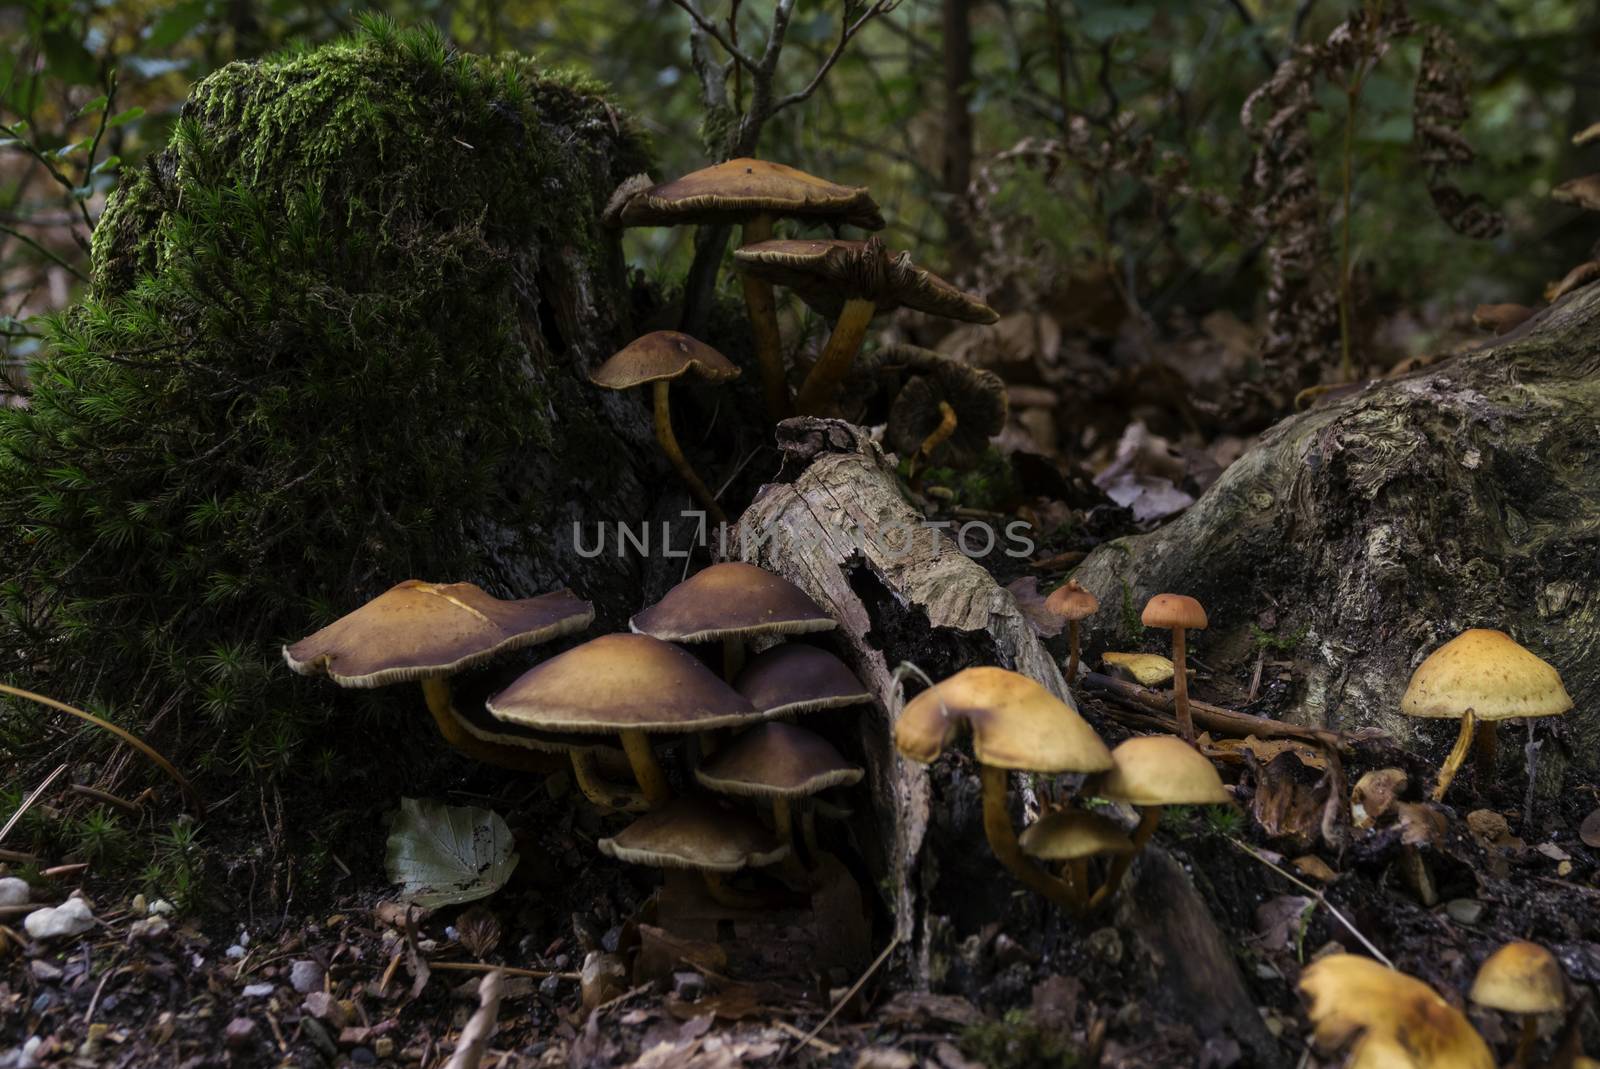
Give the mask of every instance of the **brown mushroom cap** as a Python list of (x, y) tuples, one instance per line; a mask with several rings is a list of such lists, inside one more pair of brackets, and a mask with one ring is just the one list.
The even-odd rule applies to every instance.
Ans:
[(773, 647), (751, 659), (735, 681), (735, 689), (746, 698), (765, 716), (785, 716), (869, 702), (874, 696), (839, 658), (825, 650), (803, 644), (787, 643)]
[(1537, 944), (1524, 941), (1515, 941), (1498, 948), (1479, 968), (1470, 992), (1471, 1001), (1490, 1008), (1520, 1014), (1541, 1014), (1561, 1011), (1566, 1005), (1565, 981), (1561, 967), (1549, 950)]
[(872, 231), (883, 229), (885, 221), (866, 187), (841, 186), (780, 163), (741, 157), (710, 166), (668, 182), (646, 188), (632, 188), (608, 205), (605, 221), (612, 226), (663, 226), (739, 223), (761, 214), (848, 224)]
[(1111, 767), (1111, 754), (1089, 724), (1077, 712), (1035, 681), (1016, 672), (986, 665), (963, 670), (922, 692), (906, 704), (895, 724), (895, 743), (902, 755), (925, 764), (936, 759), (960, 724), (965, 722), (972, 732), (974, 755), (981, 764), (997, 768), (1041, 772), (1097, 772)]
[(1516, 328), (1536, 314), (1537, 309), (1514, 303), (1498, 303), (1477, 306), (1472, 315), (1472, 323), (1480, 329), (1487, 330), (1496, 335), (1504, 334)]
[(833, 787), (853, 785), (861, 780), (864, 770), (849, 763), (830, 742), (813, 732), (788, 723), (765, 723), (747, 731), (696, 770), (696, 779), (705, 787), (718, 793), (765, 798), (802, 798)]
[(538, 751), (561, 753), (579, 752), (609, 746), (608, 741), (602, 736), (546, 731), (498, 720), (482, 705), (470, 703), (452, 704), (449, 712), (465, 731), (482, 740), (503, 745), (518, 746)]
[(1600, 211), (1600, 172), (1569, 180), (1555, 187), (1551, 192), (1551, 197), (1558, 202), (1573, 205), (1589, 211)]
[(890, 405), (884, 438), (903, 458), (915, 454), (930, 434), (940, 427), (943, 416), (941, 403), (949, 405), (957, 417), (956, 429), (933, 454), (946, 463), (959, 466), (976, 463), (988, 446), (991, 438), (1004, 430), (1009, 409), (1005, 383), (996, 373), (946, 358), (907, 379)]
[(756, 716), (753, 706), (685, 650), (646, 635), (614, 634), (592, 640), (534, 667), (486, 703), (491, 714), (502, 720), (544, 730), (579, 732), (692, 732), (750, 722)]
[(1310, 1000), (1309, 1015), (1314, 1025), (1317, 1045), (1327, 1052), (1348, 1046), (1346, 1069), (1494, 1069), (1495, 1062), (1488, 1048), (1464, 1016), (1424, 983), (1365, 957), (1347, 954), (1333, 954), (1315, 961), (1302, 972), (1298, 987)]
[(672, 642), (693, 642), (767, 634), (796, 634), (832, 630), (837, 624), (807, 594), (780, 576), (743, 562), (725, 562), (708, 567), (670, 590), (659, 602), (635, 615), (630, 621), (632, 631)]
[(1111, 751), (1112, 767), (1085, 790), (1097, 796), (1142, 807), (1176, 805), (1216, 804), (1228, 802), (1231, 798), (1212, 763), (1179, 737), (1167, 735), (1129, 738)]
[(907, 251), (890, 256), (878, 238), (862, 241), (824, 239), (806, 240), (773, 240), (745, 246), (734, 252), (736, 266), (758, 278), (793, 289), (813, 309), (835, 319), (847, 298), (874, 300), (879, 314), (903, 307), (965, 322), (992, 323), (999, 317), (987, 304), (930, 272), (914, 266)]
[(683, 332), (664, 330), (647, 334), (630, 343), (599, 366), (590, 374), (590, 381), (603, 388), (621, 390), (656, 381), (677, 379), (691, 372), (710, 382), (723, 382), (740, 376), (740, 369), (714, 348)]
[(1142, 613), (1141, 622), (1146, 628), (1164, 628), (1205, 629), (1208, 624), (1206, 613), (1202, 605), (1194, 598), (1179, 594), (1163, 593), (1152, 597), (1147, 603)]
[(549, 641), (584, 629), (593, 621), (593, 606), (566, 590), (521, 600), (498, 600), (471, 583), (437, 584), (408, 579), (314, 634), (282, 649), (289, 668), (302, 675), (324, 674), (342, 687), (363, 689), (454, 674), (509, 651)]
[(750, 814), (739, 810), (727, 809), (705, 799), (681, 798), (643, 816), (614, 836), (597, 841), (601, 852), (620, 861), (663, 868), (677, 868), (728, 874), (746, 867), (761, 867), (782, 860), (790, 849)]
[(1064, 619), (1071, 621), (1080, 621), (1096, 613), (1099, 608), (1099, 602), (1095, 595), (1073, 579), (1055, 590), (1046, 598), (1045, 605), (1047, 610)]
[(1119, 825), (1103, 816), (1078, 810), (1055, 810), (1026, 828), (1018, 838), (1023, 850), (1031, 856), (1046, 861), (1066, 861), (1108, 854), (1132, 853), (1135, 845)]
[(1460, 719), (1469, 708), (1480, 721), (1555, 715), (1567, 712), (1574, 706), (1556, 669), (1502, 632), (1488, 629), (1469, 629), (1443, 645), (1416, 667), (1401, 703), (1402, 711), (1409, 716)]

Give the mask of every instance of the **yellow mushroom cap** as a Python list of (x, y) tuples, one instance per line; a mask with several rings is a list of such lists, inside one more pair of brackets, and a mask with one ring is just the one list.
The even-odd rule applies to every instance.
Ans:
[(636, 614), (630, 621), (632, 631), (672, 642), (695, 642), (763, 634), (795, 634), (832, 630), (837, 623), (798, 587), (779, 576), (748, 563), (729, 562), (712, 565), (671, 589), (660, 601)]
[(499, 600), (470, 583), (436, 584), (413, 579), (402, 582), (342, 618), (282, 650), (287, 666), (301, 675), (324, 674), (342, 687), (363, 689), (454, 674), (486, 661), (503, 652), (531, 646), (580, 631), (593, 622), (593, 607), (567, 590), (521, 600)]
[(597, 844), (603, 854), (625, 862), (664, 868), (677, 868), (730, 874), (746, 867), (761, 867), (781, 861), (790, 849), (751, 815), (741, 810), (727, 809), (705, 799), (683, 798), (645, 815), (614, 836), (599, 840)]
[(1019, 837), (1020, 846), (1031, 856), (1045, 861), (1065, 861), (1107, 854), (1132, 853), (1134, 844), (1120, 826), (1103, 816), (1078, 810), (1055, 810), (1026, 828)]
[(1205, 629), (1208, 624), (1206, 612), (1200, 602), (1191, 597), (1179, 594), (1163, 593), (1152, 597), (1147, 603), (1142, 614), (1141, 621), (1144, 626), (1150, 628), (1164, 628)]
[(1069, 621), (1081, 621), (1099, 610), (1098, 598), (1075, 580), (1070, 580), (1052, 593), (1045, 599), (1045, 607), (1048, 611)]
[(692, 373), (711, 382), (727, 381), (740, 376), (740, 369), (713, 347), (679, 331), (661, 330), (641, 336), (610, 357), (590, 374), (590, 381), (603, 388), (621, 390), (661, 380), (673, 380)]
[(1102, 740), (1079, 714), (1032, 679), (1010, 670), (986, 666), (965, 669), (922, 692), (906, 704), (895, 724), (895, 742), (901, 754), (924, 763), (935, 760), (959, 725), (966, 722), (972, 732), (974, 756), (980, 763), (996, 768), (1043, 772), (1097, 772), (1111, 767), (1111, 756)]
[(1528, 941), (1514, 941), (1503, 946), (1482, 963), (1476, 975), (1469, 997), (1476, 1003), (1494, 1009), (1521, 1014), (1557, 1013), (1565, 1007), (1566, 995), (1564, 977), (1560, 966), (1552, 954), (1542, 946)]
[(704, 787), (719, 793), (764, 798), (803, 798), (835, 786), (850, 786), (860, 781), (864, 770), (849, 763), (830, 742), (813, 732), (787, 723), (766, 723), (750, 729), (706, 761), (695, 771), (696, 778)]
[(549, 731), (594, 732), (692, 732), (752, 722), (758, 718), (752, 705), (690, 654), (680, 648), (645, 635), (613, 634), (591, 640), (534, 667), (486, 703), (489, 712), (499, 719)]
[(1112, 768), (1097, 779), (1089, 791), (1094, 795), (1138, 806), (1157, 806), (1225, 803), (1232, 800), (1212, 763), (1181, 739), (1169, 734), (1130, 738), (1111, 751)]
[(644, 187), (643, 183), (627, 183), (606, 209), (608, 225), (637, 226), (732, 223), (763, 215), (770, 215), (846, 223), (868, 230), (881, 230), (886, 223), (867, 188), (843, 186), (779, 163), (743, 157), (722, 162), (658, 185)]
[(1574, 707), (1556, 669), (1502, 632), (1488, 629), (1469, 629), (1438, 648), (1415, 669), (1401, 704), (1402, 711), (1409, 716), (1460, 719), (1469, 708), (1480, 721), (1562, 714)]
[(1142, 686), (1151, 687), (1161, 686), (1175, 679), (1175, 666), (1171, 660), (1158, 654), (1138, 653), (1106, 652), (1101, 655), (1102, 664), (1115, 673), (1127, 675)]
[(1495, 1069), (1494, 1059), (1481, 1037), (1475, 1032), (1465, 1017), (1423, 982), (1361, 956), (1336, 953), (1318, 960), (1303, 970), (1298, 987), (1310, 1000), (1309, 1014), (1315, 1028), (1316, 1043), (1326, 1052), (1348, 1047), (1345, 1069)]

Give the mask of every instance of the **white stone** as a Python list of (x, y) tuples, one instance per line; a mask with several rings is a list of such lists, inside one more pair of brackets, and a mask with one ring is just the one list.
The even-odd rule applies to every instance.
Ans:
[(46, 907), (29, 914), (24, 921), (24, 927), (30, 938), (41, 941), (54, 938), (75, 936), (91, 929), (97, 923), (86, 902), (74, 896), (58, 907)]
[(26, 881), (16, 877), (0, 878), (0, 907), (21, 905), (27, 903), (30, 899), (30, 889)]

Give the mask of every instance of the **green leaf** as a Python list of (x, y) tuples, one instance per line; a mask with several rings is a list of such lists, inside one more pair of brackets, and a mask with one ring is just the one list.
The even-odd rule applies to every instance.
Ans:
[(121, 162), (120, 156), (112, 155), (101, 161), (94, 166), (91, 173), (97, 175), (107, 171), (114, 170), (120, 166)]
[(80, 118), (97, 113), (102, 110), (107, 106), (109, 98), (104, 94), (86, 103), (77, 111), (76, 116)]
[(110, 118), (107, 123), (107, 127), (117, 127), (141, 118), (145, 113), (145, 109), (140, 106), (134, 106)]
[(187, 36), (209, 13), (209, 0), (187, 0), (171, 7), (155, 21), (144, 41), (145, 48), (151, 50), (161, 50), (169, 47)]
[(427, 908), (464, 903), (489, 896), (504, 885), (520, 859), (512, 850), (512, 835), (503, 818), (490, 810), (474, 807), (452, 807), (435, 800), (403, 798), (387, 839), (386, 868), (390, 881), (401, 885), (400, 898)]

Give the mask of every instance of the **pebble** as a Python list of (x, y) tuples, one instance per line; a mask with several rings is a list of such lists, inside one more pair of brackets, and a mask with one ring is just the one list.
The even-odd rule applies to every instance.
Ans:
[(224, 1031), (224, 1043), (229, 1050), (238, 1051), (244, 1049), (254, 1040), (257, 1026), (253, 1019), (239, 1017), (230, 1021)]
[(160, 916), (169, 915), (176, 911), (172, 903), (164, 899), (159, 898), (149, 904), (149, 913)]
[(30, 888), (26, 881), (16, 877), (0, 878), (0, 907), (23, 905), (30, 901)]
[(248, 985), (242, 989), (242, 996), (245, 998), (262, 998), (270, 996), (274, 990), (274, 985), (270, 983), (258, 983)]
[(1485, 909), (1485, 904), (1479, 900), (1463, 898), (1457, 898), (1446, 903), (1445, 910), (1452, 920), (1462, 925), (1476, 925), (1481, 918)]
[(391, 1059), (395, 1052), (395, 1041), (389, 1037), (379, 1037), (373, 1041), (373, 1051), (379, 1060)]
[(375, 1065), (378, 1059), (372, 1050), (363, 1046), (358, 1046), (351, 1050), (349, 1054), (350, 1061), (357, 1065)]
[(696, 1001), (704, 995), (706, 990), (705, 978), (701, 973), (689, 971), (673, 973), (673, 985), (674, 993), (680, 1000), (692, 1002)]
[(45, 907), (28, 914), (24, 921), (24, 928), (31, 939), (41, 940), (78, 935), (94, 927), (96, 921), (84, 899), (74, 897), (57, 907)]
[(292, 963), (289, 970), (290, 984), (296, 992), (303, 995), (321, 989), (323, 985), (324, 971), (321, 965), (315, 961), (303, 958)]
[(236, 944), (228, 947), (225, 951), (225, 956), (231, 960), (240, 960), (245, 956), (246, 952), (245, 948), (241, 945)]
[(61, 979), (63, 975), (63, 970), (57, 966), (42, 959), (34, 959), (30, 964), (30, 972), (35, 980), (43, 982), (53, 982)]
[(162, 916), (149, 916), (136, 921), (130, 926), (129, 933), (134, 940), (152, 940), (166, 933), (170, 928), (170, 923)]
[(539, 986), (539, 990), (540, 994), (549, 997), (555, 997), (559, 994), (560, 988), (560, 977), (553, 975), (543, 978)]

